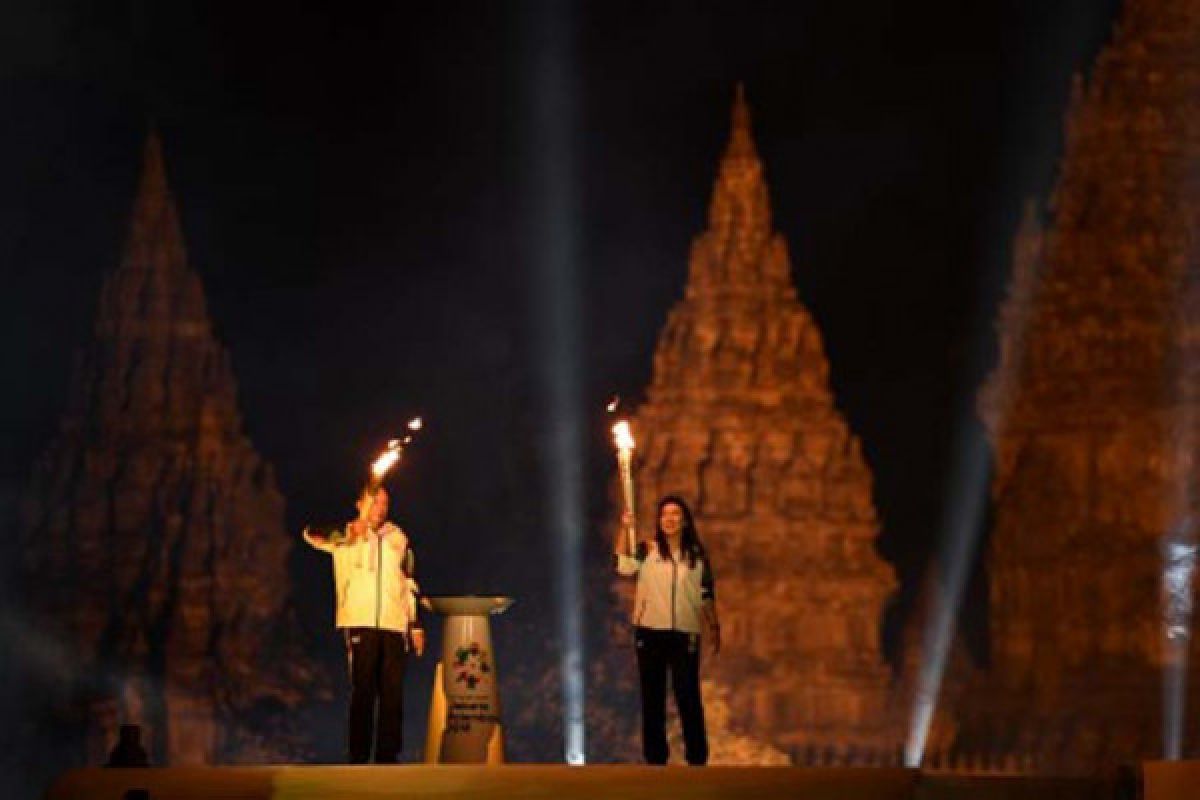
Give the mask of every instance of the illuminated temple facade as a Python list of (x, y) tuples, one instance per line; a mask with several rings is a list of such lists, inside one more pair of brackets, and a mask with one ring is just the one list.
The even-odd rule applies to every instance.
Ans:
[(35, 466), (25, 506), (23, 578), (35, 607), (30, 612), (57, 668), (41, 670), (43, 712), (53, 744), (46, 752), (62, 751), (63, 730), (79, 745), (64, 756), (77, 763), (102, 764), (115, 739), (117, 723), (139, 723), (152, 762), (174, 764), (277, 760), (303, 754), (302, 741), (290, 733), (297, 708), (318, 687), (300, 649), (287, 601), (289, 539), (284, 530), (284, 502), (270, 465), (261, 458), (243, 432), (229, 356), (214, 337), (200, 280), (188, 265), (177, 212), (170, 192), (159, 138), (149, 136), (123, 258), (104, 283), (91, 343), (79, 352), (68, 404), (55, 440)]
[(722, 736), (749, 735), (797, 763), (895, 763), (900, 737), (890, 694), (891, 673), (881, 653), (880, 626), (885, 604), (897, 585), (893, 570), (875, 551), (879, 525), (872, 495), (872, 476), (858, 440), (835, 405), (829, 382), (829, 366), (815, 321), (796, 296), (787, 244), (772, 225), (767, 186), (752, 136), (748, 108), (740, 89), (733, 112), (732, 134), (719, 166), (709, 208), (708, 228), (692, 242), (685, 295), (670, 312), (655, 352), (652, 384), (632, 423), (639, 442), (635, 476), (643, 537), (652, 529), (656, 499), (669, 492), (690, 500), (717, 575), (723, 633), (723, 652), (705, 668), (710, 693), (722, 699), (725, 729), (712, 730), (714, 761), (723, 761)]
[(1039, 772), (1078, 772), (1173, 752), (1200, 755), (1198, 675), (1193, 673), (1182, 728), (1163, 712), (1184, 701), (1171, 688), (1173, 676), (1200, 662), (1187, 634), (1186, 596), (1168, 592), (1163, 575), (1186, 577), (1187, 549), (1196, 539), (1200, 320), (1200, 61), (1200, 1), (1130, 0), (1087, 83), (1077, 82), (1066, 122), (1065, 152), (1044, 228), (1031, 208), (1014, 247), (1014, 275), (999, 321), (1001, 360), (982, 391), (979, 404), (994, 450), (994, 522), (987, 562), (990, 581), (990, 661), (985, 678), (957, 710), (960, 753), (985, 753)]

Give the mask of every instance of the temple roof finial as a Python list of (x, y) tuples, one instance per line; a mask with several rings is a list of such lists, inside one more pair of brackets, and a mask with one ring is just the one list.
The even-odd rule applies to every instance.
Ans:
[(721, 249), (725, 251), (727, 245), (739, 254), (735, 260), (740, 265), (739, 269), (750, 269), (749, 264), (757, 259), (771, 232), (771, 214), (762, 165), (757, 153), (751, 130), (750, 114), (743, 84), (739, 82), (736, 87), (732, 113), (732, 127), (729, 141), (721, 160), (709, 208), (709, 226), (711, 234), (724, 244)]
[(732, 114), (731, 135), (727, 151), (727, 156), (744, 156), (757, 157), (752, 134), (750, 111), (743, 82), (739, 81), (736, 86)]
[(143, 338), (195, 337), (203, 339), (211, 336), (204, 291), (196, 274), (189, 268), (178, 213), (168, 182), (161, 138), (156, 128), (151, 126), (147, 134), (136, 193), (131, 212), (128, 231), (119, 266), (106, 279), (97, 315), (97, 334), (127, 343)]
[(130, 229), (122, 264), (128, 268), (172, 271), (184, 268), (186, 263), (182, 234), (178, 214), (168, 183), (161, 136), (153, 123), (148, 132), (143, 152), (141, 172), (130, 221)]

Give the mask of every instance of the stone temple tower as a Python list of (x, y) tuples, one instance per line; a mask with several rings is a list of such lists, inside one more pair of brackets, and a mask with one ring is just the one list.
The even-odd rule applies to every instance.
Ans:
[(229, 356), (213, 335), (201, 282), (188, 266), (177, 211), (168, 188), (160, 139), (150, 134), (123, 258), (104, 283), (91, 342), (79, 352), (69, 399), (57, 436), (36, 465), (25, 503), (23, 576), (38, 636), (58, 658), (38, 675), (57, 682), (45, 690), (60, 728), (54, 738), (74, 737), (73, 759), (101, 764), (121, 722), (140, 723), (153, 762), (177, 764), (279, 759), (297, 753), (284, 721), (313, 687), (313, 676), (297, 644), (288, 602), (287, 558), (291, 544), (284, 530), (284, 502), (272, 472), (243, 433)]
[(1200, 269), (1200, 74), (1200, 3), (1195, 0), (1129, 0), (1086, 85), (1078, 81), (1067, 117), (1065, 152), (1046, 225), (1030, 212), (1016, 241), (1013, 284), (999, 321), (1002, 359), (982, 392), (979, 405), (996, 454), (992, 494), (996, 516), (989, 554), (991, 637), (990, 681), (961, 712), (961, 750), (984, 749), (1046, 771), (1088, 771), (1108, 764), (1170, 753), (1172, 740), (1193, 756), (1200, 751), (1196, 691), (1191, 692), (1184, 731), (1162, 713), (1172, 674), (1200, 661), (1185, 628), (1175, 629), (1164, 583), (1174, 546), (1196, 542), (1199, 306), (1194, 302)]
[(715, 565), (725, 650), (702, 668), (728, 700), (730, 727), (764, 740), (800, 763), (882, 763), (893, 760), (898, 739), (887, 710), (890, 673), (881, 654), (880, 629), (885, 602), (896, 585), (894, 573), (874, 549), (879, 526), (872, 498), (872, 477), (857, 440), (834, 404), (829, 385), (829, 367), (815, 321), (797, 298), (786, 242), (772, 227), (768, 190), (752, 136), (749, 109), (740, 88), (733, 108), (731, 137), (721, 161), (710, 204), (708, 228), (693, 241), (685, 296), (671, 311), (659, 338), (647, 398), (632, 421), (640, 445), (635, 477), (643, 536), (652, 525), (657, 497), (678, 493), (693, 503), (699, 531)]

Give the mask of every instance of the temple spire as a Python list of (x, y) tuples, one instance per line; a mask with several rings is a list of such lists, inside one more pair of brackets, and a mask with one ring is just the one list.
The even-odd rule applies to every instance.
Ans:
[(753, 139), (750, 108), (746, 99), (745, 89), (743, 82), (738, 82), (735, 91), (735, 95), (731, 118), (731, 134), (725, 156), (725, 160), (740, 159), (749, 159), (758, 160), (757, 154)]
[(200, 278), (187, 264), (177, 212), (168, 187), (161, 140), (153, 130), (147, 138), (123, 255), (103, 284), (94, 338), (79, 350), (71, 390), (58, 435), (34, 469), (23, 530), (24, 580), (31, 619), (73, 657), (46, 698), (47, 708), (69, 709), (89, 752), (59, 750), (67, 762), (96, 762), (114, 745), (117, 721), (140, 723), (153, 733), (147, 743), (156, 764), (295, 759), (290, 719), (315, 688), (289, 613), (287, 562), (292, 539), (285, 530), (284, 502), (270, 465), (257, 453), (243, 430), (229, 355), (210, 330)]
[(750, 112), (743, 85), (738, 83), (732, 108), (730, 137), (720, 162), (709, 206), (708, 229), (697, 239), (688, 286), (689, 295), (717, 296), (730, 292), (793, 292), (785, 245), (773, 232), (769, 196), (760, 159), (753, 139)]
[(177, 209), (168, 185), (161, 138), (156, 128), (150, 128), (143, 151), (141, 174), (132, 213), (128, 238), (122, 263), (123, 268), (173, 271), (186, 268), (186, 257)]
[(153, 126), (148, 133), (142, 156), (142, 165), (127, 236), (119, 267), (109, 275), (105, 283), (97, 316), (97, 333), (130, 341), (147, 335), (164, 341), (171, 336), (211, 336), (204, 293), (196, 275), (189, 267), (177, 208), (168, 183), (161, 136)]

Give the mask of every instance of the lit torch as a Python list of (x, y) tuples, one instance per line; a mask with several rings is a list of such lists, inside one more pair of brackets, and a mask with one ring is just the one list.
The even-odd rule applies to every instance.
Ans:
[(378, 488), (382, 483), (384, 478), (400, 459), (402, 451), (402, 443), (398, 440), (391, 440), (386, 448), (375, 460), (371, 466), (371, 484), (373, 488)]
[(415, 417), (408, 422), (407, 427), (410, 433), (402, 439), (393, 439), (389, 441), (386, 448), (373, 462), (370, 469), (369, 488), (372, 494), (381, 487), (388, 472), (398, 463), (401, 458), (405, 447), (412, 442), (414, 434), (422, 429), (424, 423), (420, 417)]
[[(613, 425), (612, 430), (617, 453), (617, 459), (625, 510), (632, 516), (635, 510), (634, 486), (632, 472), (632, 460), (635, 443), (628, 421), (623, 419)], [(627, 533), (629, 540), (630, 554), (634, 552), (636, 543), (635, 538), (635, 524), (629, 526)]]

